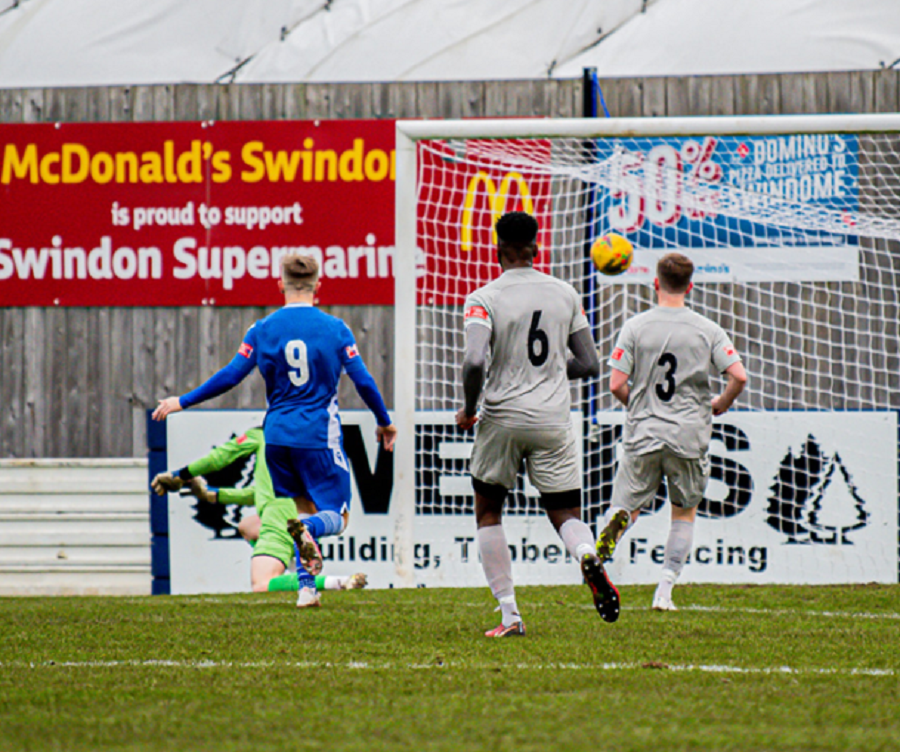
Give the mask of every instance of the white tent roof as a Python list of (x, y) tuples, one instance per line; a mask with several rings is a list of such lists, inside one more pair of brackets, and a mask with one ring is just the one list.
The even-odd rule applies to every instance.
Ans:
[(0, 0), (0, 87), (206, 82), (232, 79), (240, 82), (477, 80), (563, 78), (580, 76), (584, 67), (596, 67), (600, 77), (877, 69), (895, 64), (900, 56), (900, 0), (451, 0), (78, 0)]
[[(271, 42), (325, 6), (325, 0), (77, 0), (20, 0), (20, 4), (0, 13), (0, 86), (4, 87), (212, 82)], [(8, 6), (13, 0), (0, 0)]]
[(643, 13), (636, 14), (609, 37), (558, 67), (554, 74), (562, 78), (580, 75), (584, 67), (596, 67), (601, 77), (802, 72), (869, 70), (900, 64), (900, 0), (658, 0)]
[(334, 3), (330, 11), (317, 14), (295, 28), (282, 43), (268, 44), (238, 73), (237, 81), (394, 81), (530, 79), (546, 77), (556, 66), (594, 44), (604, 32), (616, 28), (640, 11), (641, 0), (526, 0), (347, 0)]

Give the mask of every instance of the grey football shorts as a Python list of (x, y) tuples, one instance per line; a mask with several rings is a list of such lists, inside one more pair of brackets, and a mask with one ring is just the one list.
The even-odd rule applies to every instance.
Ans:
[(470, 467), (472, 477), (487, 484), (498, 485), (508, 489), (515, 488), (518, 473), (524, 462), (530, 481), (542, 493), (555, 493), (581, 489), (580, 456), (572, 427), (542, 429), (533, 427), (511, 428), (483, 419), (476, 424), (476, 432)]
[(668, 498), (673, 505), (684, 508), (696, 507), (703, 498), (709, 477), (710, 467), (708, 454), (700, 458), (682, 458), (666, 448), (637, 456), (623, 451), (615, 477), (612, 498), (612, 506), (635, 511), (651, 503), (664, 476), (667, 481)]

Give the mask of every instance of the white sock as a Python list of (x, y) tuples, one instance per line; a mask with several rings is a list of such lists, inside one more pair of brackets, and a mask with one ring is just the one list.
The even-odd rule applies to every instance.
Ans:
[(520, 621), (521, 619), (514, 596), (507, 596), (500, 599), (499, 603), (501, 612), (501, 621), (503, 626), (507, 627)]
[(503, 626), (509, 626), (521, 620), (516, 603), (512, 574), (511, 559), (505, 534), (502, 525), (478, 528), (477, 533), (479, 551), (484, 572), (492, 593), (500, 604)]
[(694, 527), (694, 522), (686, 520), (672, 520), (670, 530), (665, 549), (663, 568), (656, 595), (671, 600), (673, 586), (684, 566), (692, 546)]
[(667, 600), (671, 600), (673, 587), (677, 578), (677, 574), (667, 569), (662, 569), (661, 576), (655, 593), (654, 598), (663, 598)]
[(664, 554), (663, 568), (672, 572), (677, 577), (684, 567), (692, 546), (694, 527), (694, 522), (685, 520), (672, 520)]
[(325, 590), (341, 590), (346, 582), (349, 578), (349, 576), (325, 576)]
[(585, 554), (595, 555), (595, 542), (593, 534), (589, 526), (581, 520), (575, 519), (570, 519), (561, 525), (558, 532), (568, 551), (579, 563)]

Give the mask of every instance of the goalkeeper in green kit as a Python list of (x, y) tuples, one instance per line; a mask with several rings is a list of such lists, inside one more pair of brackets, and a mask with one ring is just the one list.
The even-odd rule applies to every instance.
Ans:
[[(152, 478), (151, 487), (159, 495), (179, 491), (186, 486), (198, 500), (211, 503), (232, 504), (256, 507), (257, 517), (245, 517), (238, 526), (239, 533), (254, 547), (251, 563), (251, 587), (254, 592), (298, 591), (298, 574), (287, 570), (291, 559), (295, 557), (295, 544), (288, 531), (287, 521), (306, 515), (291, 498), (275, 498), (272, 482), (265, 462), (265, 445), (262, 427), (257, 427), (216, 447), (207, 455), (174, 472), (161, 473)], [(210, 489), (200, 476), (216, 472), (250, 455), (255, 455), (254, 484), (248, 487)], [(359, 573), (348, 577), (316, 576), (317, 589), (355, 589), (366, 587), (366, 575)]]

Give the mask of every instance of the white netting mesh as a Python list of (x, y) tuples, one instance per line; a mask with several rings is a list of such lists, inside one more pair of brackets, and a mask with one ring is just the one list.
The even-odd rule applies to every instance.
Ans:
[[(466, 436), (457, 432), (450, 416), (462, 403), (460, 374), (464, 343), (462, 304), (467, 293), (499, 275), (491, 226), (505, 210), (533, 212), (541, 224), (539, 268), (572, 283), (581, 292), (604, 368), (598, 382), (573, 382), (573, 404), (584, 440), (585, 518), (594, 523), (609, 502), (623, 414), (607, 390), (609, 353), (625, 319), (652, 306), (655, 262), (665, 251), (678, 250), (693, 258), (697, 269), (688, 304), (730, 332), (751, 377), (735, 411), (716, 424), (712, 449), (712, 477), (700, 517), (729, 527), (709, 527), (711, 539), (697, 547), (692, 577), (722, 581), (732, 571), (739, 581), (840, 581), (897, 579), (897, 431), (894, 413), (900, 406), (900, 356), (898, 350), (900, 251), (900, 134), (791, 134), (780, 136), (716, 136), (610, 139), (432, 140), (418, 143), (418, 277), (416, 410), (432, 417), (419, 423), (417, 442), (417, 513), (438, 518), (472, 514), (473, 498), (466, 474)], [(637, 249), (631, 270), (618, 278), (603, 277), (590, 265), (588, 249), (595, 238), (611, 229), (629, 238)], [(633, 538), (617, 564), (624, 578), (644, 561), (656, 568), (662, 554), (653, 554), (665, 540), (665, 525), (647, 537)], [(521, 484), (507, 502), (507, 515), (537, 515), (537, 495)], [(650, 516), (665, 504), (662, 491)], [(751, 550), (759, 551), (753, 577)]]

